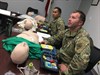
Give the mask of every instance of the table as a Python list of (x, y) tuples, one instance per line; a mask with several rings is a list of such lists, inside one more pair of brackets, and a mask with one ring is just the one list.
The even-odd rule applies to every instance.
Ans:
[[(1, 37), (0, 35), (0, 75), (4, 75), (6, 72), (11, 71), (17, 75), (21, 75), (21, 72), (17, 69), (17, 65), (12, 62), (10, 58), (10, 53), (6, 51), (2, 48), (2, 44), (1, 40), (5, 38), (7, 38), (7, 37), (2, 35)], [(33, 63), (36, 69), (40, 71), (40, 75), (58, 75), (58, 73), (51, 72), (47, 70), (40, 68), (40, 60), (31, 60)], [(22, 66), (26, 66), (24, 65), (28, 62), (30, 62), (29, 58), (26, 62), (26, 63), (20, 65)], [(15, 33), (12, 34), (17, 35)]]
[[(10, 53), (5, 51), (4, 49), (0, 48), (0, 75), (4, 75), (6, 72), (11, 71), (17, 75), (20, 75), (21, 74), (19, 70), (17, 69), (17, 65), (12, 62), (10, 58)], [(58, 75), (58, 73), (51, 72), (47, 70), (40, 68), (40, 61), (38, 60), (33, 60), (33, 63), (36, 69), (39, 70), (41, 75), (43, 74), (44, 75)], [(22, 66), (25, 66), (25, 64), (22, 64)]]
[(11, 36), (12, 28), (17, 22), (21, 20), (21, 18), (16, 17), (20, 15), (19, 13), (18, 13), (6, 10), (0, 9), (0, 36), (2, 34), (6, 34), (7, 36)]
[[(22, 19), (17, 17), (17, 16), (21, 15), (21, 14), (11, 11), (0, 9), (0, 15), (2, 18), (11, 18), (9, 19), (13, 20), (13, 25), (14, 25), (19, 21)], [(4, 20), (6, 19), (2, 19)]]

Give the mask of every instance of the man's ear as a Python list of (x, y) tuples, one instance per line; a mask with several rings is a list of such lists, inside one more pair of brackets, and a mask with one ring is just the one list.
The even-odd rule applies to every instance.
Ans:
[(81, 27), (83, 25), (83, 21), (80, 21), (79, 24)]

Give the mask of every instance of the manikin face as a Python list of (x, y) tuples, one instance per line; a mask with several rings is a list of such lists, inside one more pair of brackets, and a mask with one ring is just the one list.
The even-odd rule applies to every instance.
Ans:
[(16, 47), (16, 49), (20, 48), (18, 49), (23, 50), (29, 49), (29, 48), (26, 42), (21, 42), (23, 43), (19, 43)]
[(59, 9), (53, 9), (52, 15), (54, 19), (58, 18), (60, 15), (59, 11), (57, 10)]
[(28, 12), (27, 15), (32, 16), (34, 15), (34, 12)]
[(21, 64), (27, 59), (29, 50), (28, 44), (25, 42), (21, 42), (23, 43), (19, 43), (14, 49), (11, 54), (11, 58), (14, 63), (17, 64)]
[(33, 25), (31, 20), (30, 19), (26, 19), (24, 23), (25, 23), (25, 27), (23, 28), (27, 29), (31, 29)]
[(81, 25), (82, 25), (82, 21), (80, 19), (80, 15), (77, 11), (77, 13), (72, 13), (69, 18), (68, 21), (68, 27), (71, 28), (75, 28)]

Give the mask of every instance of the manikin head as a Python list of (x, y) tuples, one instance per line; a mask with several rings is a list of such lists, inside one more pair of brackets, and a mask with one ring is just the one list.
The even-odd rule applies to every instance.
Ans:
[(27, 15), (32, 16), (34, 15), (34, 12), (31, 11), (27, 13)]
[(29, 48), (29, 47), (26, 42), (21, 42), (23, 43), (19, 43), (14, 49), (11, 54), (11, 58), (12, 62), (16, 64), (20, 64), (24, 63), (27, 58), (28, 58)]
[(43, 22), (47, 19), (43, 16), (37, 15), (36, 17), (35, 15), (35, 19), (37, 22), (42, 21)]
[(32, 29), (33, 24), (31, 20), (30, 19), (26, 19), (24, 23), (25, 24), (24, 28), (26, 29), (24, 30), (28, 30)]
[(36, 31), (37, 27), (37, 21), (35, 19), (31, 19), (27, 18), (28, 19), (24, 19), (24, 20), (17, 23), (20, 28), (28, 30)]

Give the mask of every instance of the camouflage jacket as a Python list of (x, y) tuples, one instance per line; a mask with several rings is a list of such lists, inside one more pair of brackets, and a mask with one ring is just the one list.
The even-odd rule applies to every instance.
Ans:
[(54, 36), (58, 34), (63, 30), (65, 30), (65, 25), (64, 20), (60, 17), (58, 18), (57, 19), (52, 21), (48, 24), (49, 32), (51, 35), (52, 36)]
[(52, 37), (48, 39), (47, 38), (48, 44), (52, 44), (53, 45), (60, 42), (62, 39), (62, 46), (58, 52), (57, 55), (58, 59), (62, 61), (60, 62), (66, 65), (67, 67), (68, 65), (68, 70), (64, 72), (60, 72), (61, 74), (59, 75), (82, 75), (80, 74), (84, 71), (82, 70), (85, 70), (87, 66), (89, 61), (90, 51), (91, 51), (90, 48), (90, 43), (89, 38), (88, 40), (89, 34), (82, 28), (76, 32), (70, 32), (68, 28), (64, 33), (63, 31), (60, 35), (53, 37)]

